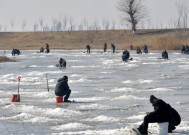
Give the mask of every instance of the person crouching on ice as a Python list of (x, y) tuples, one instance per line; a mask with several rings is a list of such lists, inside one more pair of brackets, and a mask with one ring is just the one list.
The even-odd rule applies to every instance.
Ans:
[(62, 58), (60, 58), (59, 63), (60, 67), (66, 67), (66, 60)]
[(58, 79), (58, 81), (55, 88), (55, 95), (58, 96), (66, 96), (64, 98), (64, 102), (72, 102), (69, 100), (68, 99), (71, 93), (71, 91), (68, 85), (68, 78), (69, 77), (65, 76), (62, 78)]

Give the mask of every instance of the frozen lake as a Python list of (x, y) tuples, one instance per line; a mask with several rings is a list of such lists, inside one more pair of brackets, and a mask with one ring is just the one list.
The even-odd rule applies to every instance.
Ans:
[[(19, 62), (9, 63), (0, 63), (0, 127), (1, 135), (65, 135), (69, 134), (74, 135), (124, 135), (129, 135), (129, 129), (141, 123), (146, 112), (154, 111), (148, 99), (152, 94), (159, 98), (161, 98), (168, 103), (178, 111), (182, 117), (182, 121), (175, 131), (174, 135), (189, 135), (189, 129), (189, 55), (184, 55), (179, 52), (169, 52), (169, 60), (161, 60), (156, 58), (161, 57), (161, 52), (153, 51), (151, 53), (138, 55), (134, 51), (130, 51), (133, 61), (125, 62), (121, 61), (122, 50), (114, 54), (110, 53), (101, 53), (101, 50), (92, 50), (91, 54), (82, 53), (86, 50), (72, 51), (51, 50), (49, 54), (36, 53), (36, 51), (21, 51), (21, 56), (11, 56), (9, 50), (7, 56), (14, 58)], [(67, 75), (69, 79), (68, 83), (72, 92), (70, 99), (84, 103), (65, 103), (57, 106), (55, 100), (54, 89), (58, 78), (64, 77), (62, 76)], [(11, 96), (17, 92), (18, 83), (16, 79), (19, 74), (21, 77), (20, 87), (21, 103), (11, 103)], [(60, 57), (64, 58), (67, 62), (67, 68), (59, 68), (55, 66), (58, 62)], [(50, 91), (47, 93), (46, 78), (46, 73), (48, 76)], [(0, 51), (1, 56), (4, 51)]]

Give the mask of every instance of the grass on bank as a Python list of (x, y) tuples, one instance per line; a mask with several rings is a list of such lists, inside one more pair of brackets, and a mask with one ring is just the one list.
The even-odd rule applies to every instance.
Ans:
[(5, 56), (0, 56), (0, 63), (3, 62), (16, 62), (16, 60), (9, 58)]
[(173, 29), (149, 29), (145, 30), (138, 30), (133, 37), (132, 30), (102, 30), (70, 31), (48, 32), (0, 32), (0, 50), (12, 50), (12, 48), (16, 48), (20, 50), (39, 50), (41, 46), (45, 47), (45, 43), (49, 43), (50, 49), (63, 49), (67, 50), (78, 49), (86, 49), (86, 45), (90, 43), (91, 49), (103, 49), (104, 42), (107, 42), (108, 46), (108, 49), (111, 49), (111, 42), (115, 44), (117, 50), (122, 50), (129, 49), (129, 46), (132, 44), (134, 48), (139, 47), (143, 48), (144, 44), (148, 45), (150, 50), (179, 50), (183, 44), (184, 45), (189, 44), (189, 29), (179, 29), (181, 30)]

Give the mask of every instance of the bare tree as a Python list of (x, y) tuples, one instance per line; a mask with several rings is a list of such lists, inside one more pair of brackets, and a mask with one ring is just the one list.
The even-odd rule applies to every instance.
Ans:
[[(186, 32), (188, 20), (189, 9), (188, 8), (186, 5), (188, 4), (184, 3), (184, 1), (178, 1), (174, 4), (176, 4), (178, 15), (176, 26), (178, 35), (180, 38), (185, 37), (186, 37), (187, 33)], [(184, 30), (184, 32), (181, 31)], [(182, 32), (179, 32), (180, 31)]]
[(137, 25), (143, 21), (145, 21), (146, 18), (148, 14), (147, 13), (147, 9), (143, 3), (145, 2), (141, 0), (120, 0), (118, 3), (117, 9), (121, 12), (121, 18), (122, 20), (130, 23), (134, 34), (135, 30), (136, 32), (137, 26)]
[(95, 31), (89, 31), (87, 37), (88, 41), (92, 44), (94, 43), (96, 36)]
[(182, 23), (183, 10), (183, 6), (182, 1), (176, 1), (176, 4), (175, 2), (177, 9), (178, 15), (177, 22), (177, 26), (176, 27), (180, 29), (182, 26), (181, 27)]
[(83, 25), (84, 25), (86, 31), (88, 28), (88, 21), (86, 17), (85, 17), (83, 21)]
[(22, 23), (22, 30), (23, 32), (26, 26), (26, 22), (25, 19)]
[(71, 31), (73, 31), (73, 20), (72, 16), (69, 20), (70, 30)]
[(36, 40), (37, 38), (38, 25), (37, 23), (34, 23), (33, 27), (35, 34)]
[(116, 24), (115, 20), (112, 20), (111, 25), (111, 29), (114, 30), (116, 25)]
[(93, 27), (96, 32), (97, 35), (98, 33), (98, 24), (97, 20), (94, 20)]
[(102, 22), (102, 26), (105, 31), (106, 28), (106, 19), (103, 19)]
[(107, 20), (106, 19), (105, 26), (105, 30), (108, 30), (110, 25), (109, 21)]
[(39, 17), (39, 23), (41, 27), (41, 30), (44, 31), (44, 27), (43, 29), (44, 21), (42, 16), (40, 19)]
[(1, 31), (2, 25), (0, 23), (0, 33)]
[(63, 21), (63, 29), (65, 32), (67, 25), (67, 16), (65, 15), (62, 21)]
[(10, 22), (12, 30), (13, 32), (14, 22), (12, 19)]
[(8, 31), (7, 30), (7, 26), (5, 24), (4, 26), (4, 32)]

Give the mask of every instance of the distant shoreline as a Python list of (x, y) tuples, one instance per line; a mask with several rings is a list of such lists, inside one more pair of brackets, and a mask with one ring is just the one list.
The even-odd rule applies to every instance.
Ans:
[(169, 29), (156, 29), (152, 30), (138, 30), (133, 37), (131, 30), (102, 30), (80, 31), (69, 31), (47, 32), (0, 32), (0, 50), (11, 50), (14, 48), (21, 50), (39, 50), (43, 46), (45, 49), (45, 43), (49, 43), (50, 50), (56, 49), (57, 50), (85, 50), (88, 43), (91, 47), (91, 51), (93, 49), (102, 49), (105, 42), (107, 43), (107, 49), (111, 49), (111, 42), (116, 46), (116, 50), (122, 50), (129, 49), (131, 44), (133, 45), (133, 49), (136, 49), (136, 47), (141, 47), (142, 50), (145, 44), (148, 46), (149, 50), (180, 50), (181, 46), (184, 45), (189, 44), (189, 29), (186, 29), (184, 33), (183, 30)]

